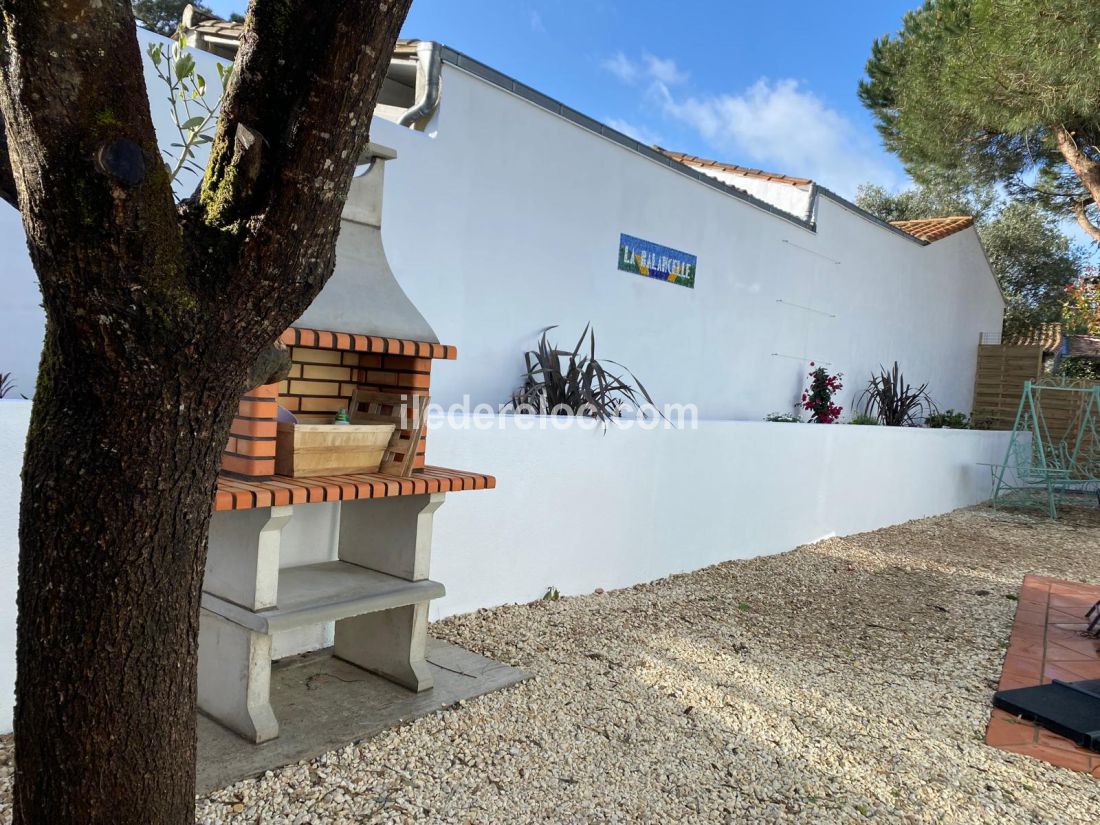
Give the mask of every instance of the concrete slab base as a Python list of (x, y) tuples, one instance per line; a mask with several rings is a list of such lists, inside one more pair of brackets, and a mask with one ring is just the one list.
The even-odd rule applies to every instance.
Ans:
[(204, 794), (244, 779), (369, 738), (390, 728), (434, 712), (457, 701), (476, 697), (517, 683), (530, 677), (527, 673), (450, 644), (429, 638), (427, 660), (435, 688), (418, 694), (332, 656), (331, 649), (305, 654), (273, 663), (271, 675), (271, 700), (279, 719), (279, 737), (259, 745), (251, 744), (203, 715), (198, 718), (197, 793)]

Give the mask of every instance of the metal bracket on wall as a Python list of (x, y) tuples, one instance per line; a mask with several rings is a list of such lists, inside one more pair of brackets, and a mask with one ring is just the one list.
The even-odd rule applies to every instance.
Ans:
[(799, 355), (794, 355), (782, 354), (774, 351), (771, 356), (806, 362), (807, 364), (812, 362), (824, 366), (831, 366), (831, 362), (825, 361), (820, 361), (809, 356)]
[(787, 301), (778, 297), (775, 302), (777, 303), (804, 310), (813, 313), (822, 315), (831, 318), (837, 318), (835, 314), (825, 311)]
[(807, 247), (796, 244), (786, 239), (782, 239), (781, 242), (793, 247), (817, 256), (822, 258), (836, 265), (840, 265), (841, 261), (832, 258)]

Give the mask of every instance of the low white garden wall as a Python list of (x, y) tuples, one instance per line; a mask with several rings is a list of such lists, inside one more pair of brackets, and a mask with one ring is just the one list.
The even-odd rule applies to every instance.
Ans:
[(567, 595), (621, 587), (729, 560), (776, 553), (831, 536), (867, 531), (988, 500), (992, 488), (989, 464), (1003, 461), (1010, 433), (731, 421), (701, 421), (695, 430), (611, 430), (605, 434), (575, 426), (567, 430), (521, 430), (522, 420), (501, 416), (490, 430), (436, 423), (431, 429), (429, 460), (434, 464), (495, 474), (496, 490), (452, 494), (436, 514), (431, 576), (446, 584), (448, 596), (433, 604), (432, 619), (499, 604), (540, 598), (551, 584)]
[(21, 488), (20, 474), (23, 460), (24, 446), (30, 417), (31, 401), (0, 401), (0, 733), (10, 732), (14, 705), (16, 604), (18, 548), (18, 517)]
[[(497, 490), (451, 494), (435, 518), (432, 577), (447, 584), (448, 596), (433, 605), (432, 618), (541, 597), (551, 584), (566, 595), (620, 587), (729, 560), (779, 552), (826, 537), (864, 531), (973, 504), (989, 498), (989, 464), (1002, 460), (1009, 433), (708, 421), (686, 430), (599, 429), (567, 419), (547, 421), (501, 416), (475, 422), (467, 417), (431, 423), (430, 462), (497, 475)], [(14, 677), (15, 601), (19, 476), (30, 403), (0, 401), (0, 732), (10, 731)], [(329, 530), (314, 518), (301, 522)]]

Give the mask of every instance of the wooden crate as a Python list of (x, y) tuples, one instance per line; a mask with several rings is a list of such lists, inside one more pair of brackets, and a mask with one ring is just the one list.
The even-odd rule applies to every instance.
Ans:
[(394, 432), (393, 423), (379, 423), (340, 425), (329, 423), (318, 423), (300, 419), (298, 423), (278, 422), (275, 467), (277, 474), (296, 478), (377, 472)]
[(381, 464), (381, 472), (402, 477), (410, 477), (413, 471), (418, 447), (423, 437), (429, 400), (428, 395), (408, 395), (367, 390), (359, 386), (353, 393), (349, 411), (352, 424), (393, 422), (394, 431)]

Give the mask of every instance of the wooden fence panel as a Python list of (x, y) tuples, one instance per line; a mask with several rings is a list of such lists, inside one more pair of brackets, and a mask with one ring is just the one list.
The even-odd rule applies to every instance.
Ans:
[(973, 410), (972, 418), (976, 422), (988, 422), (991, 429), (1011, 429), (1014, 421), (1026, 380), (1036, 381), (1042, 376), (1043, 349), (1039, 346), (1021, 346), (980, 344), (978, 349)]

